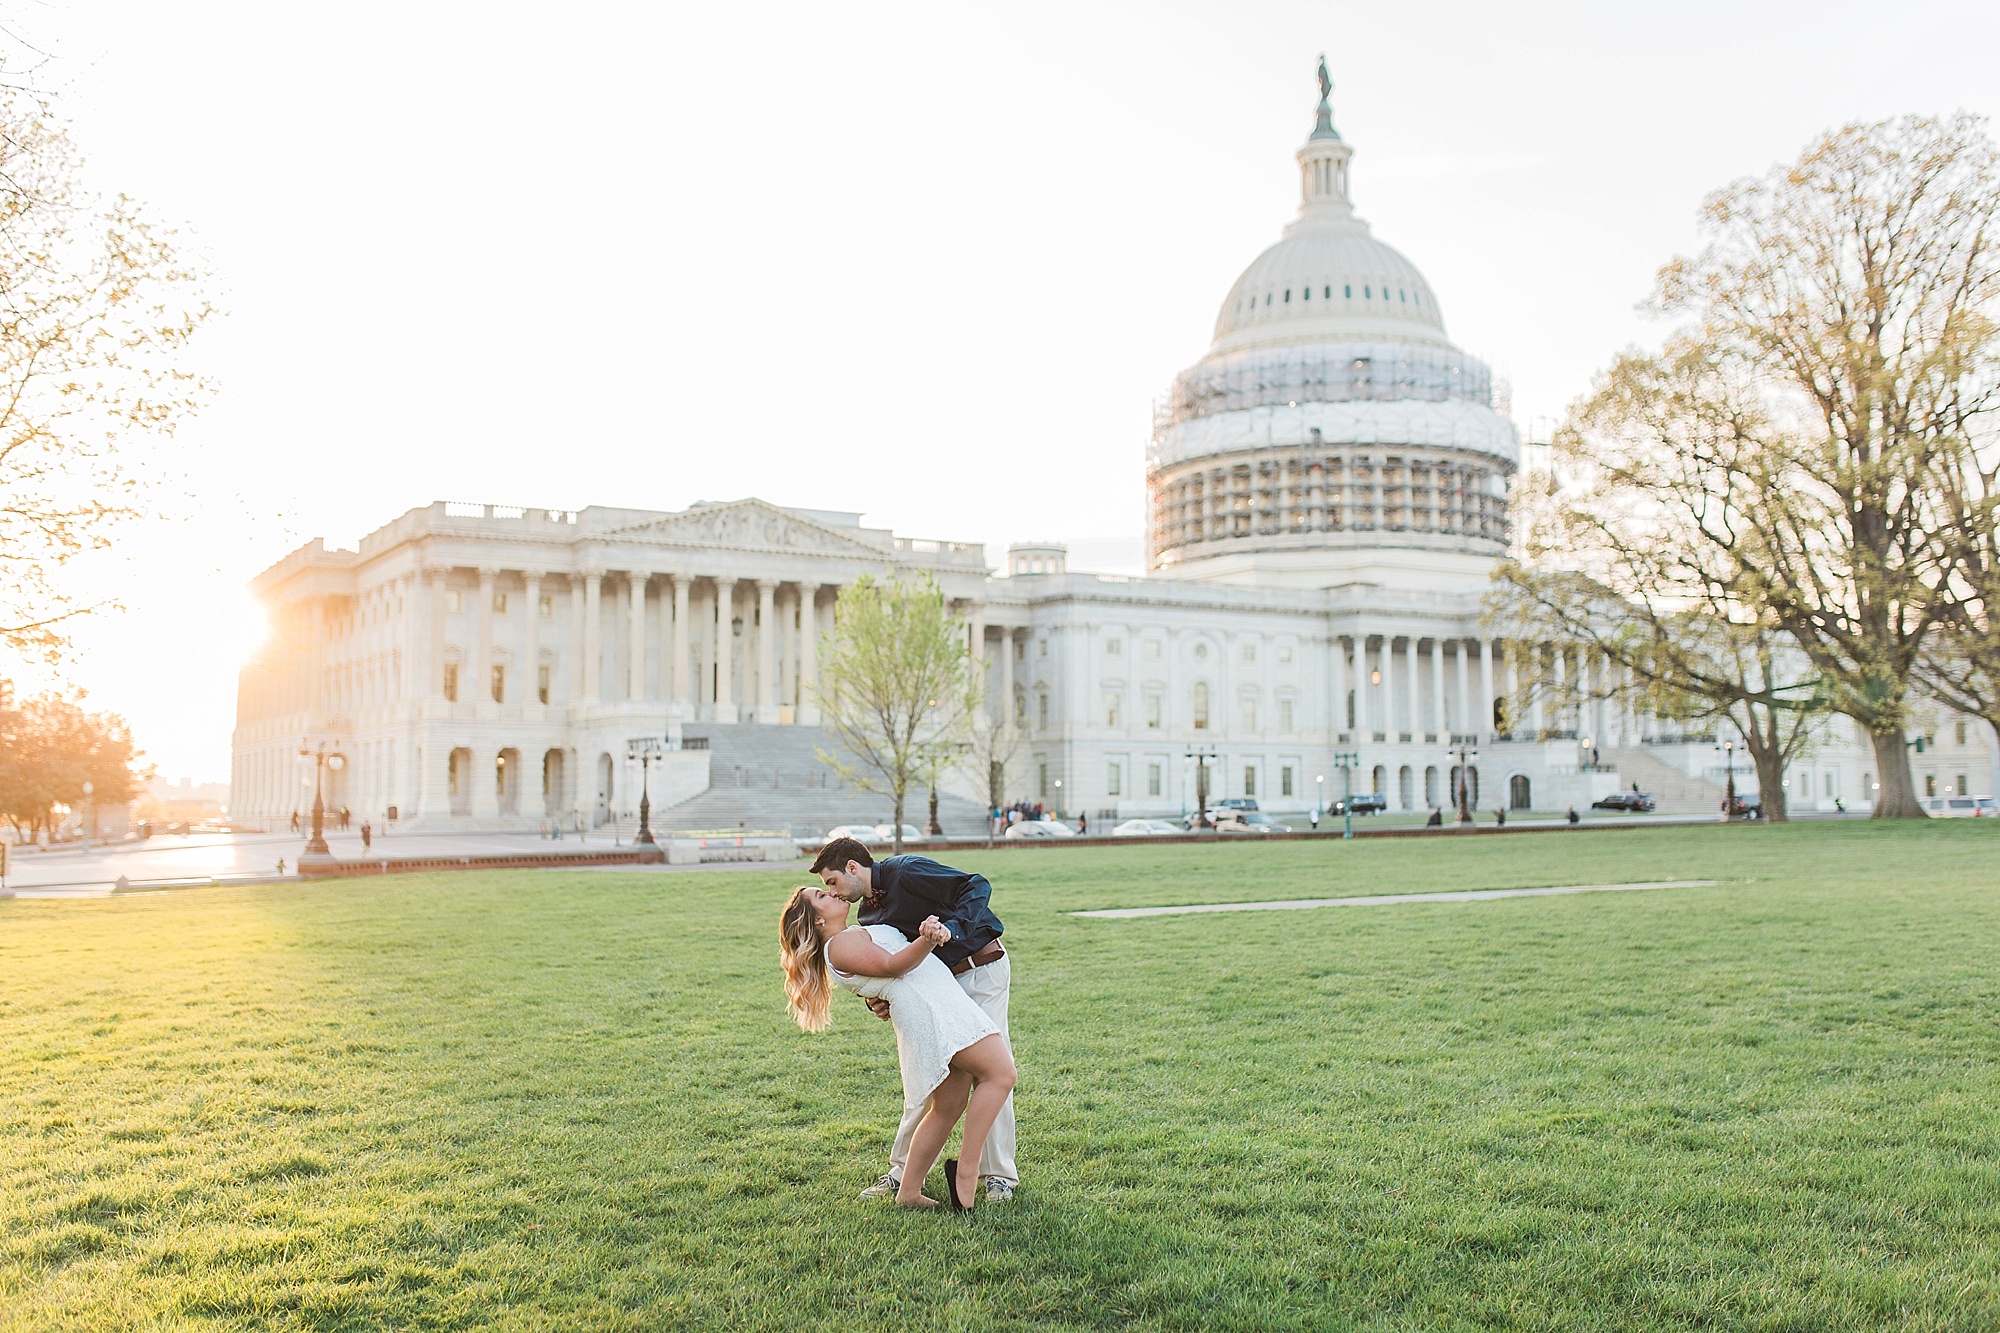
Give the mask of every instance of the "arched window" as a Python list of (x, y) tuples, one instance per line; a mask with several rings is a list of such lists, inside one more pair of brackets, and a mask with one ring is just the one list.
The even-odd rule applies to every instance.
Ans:
[(1438, 769), (1434, 766), (1427, 766), (1424, 773), (1424, 802), (1426, 806), (1436, 806), (1440, 804), (1438, 797)]
[(1209, 724), (1209, 688), (1205, 682), (1197, 682), (1193, 688), (1193, 727), (1198, 730), (1207, 729)]
[(1398, 775), (1398, 799), (1400, 808), (1408, 810), (1414, 807), (1414, 777), (1412, 768), (1408, 765), (1400, 767)]
[(1509, 778), (1509, 808), (1515, 810), (1527, 810), (1531, 808), (1531, 787), (1529, 777), (1518, 774)]

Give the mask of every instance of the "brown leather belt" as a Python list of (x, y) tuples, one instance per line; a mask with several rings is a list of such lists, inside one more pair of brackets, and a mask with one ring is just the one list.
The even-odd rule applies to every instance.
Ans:
[(961, 975), (975, 967), (988, 965), (1005, 956), (1005, 952), (998, 940), (990, 943), (965, 959), (946, 964), (953, 975)]

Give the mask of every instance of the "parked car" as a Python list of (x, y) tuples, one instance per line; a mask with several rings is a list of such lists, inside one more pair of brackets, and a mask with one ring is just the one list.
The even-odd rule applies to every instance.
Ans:
[(1257, 811), (1246, 811), (1238, 809), (1217, 811), (1214, 827), (1218, 833), (1242, 833), (1265, 834), (1291, 832), (1289, 826), (1276, 823), (1269, 816)]
[(1225, 798), (1215, 802), (1211, 808), (1216, 811), (1229, 810), (1256, 811), (1260, 809), (1258, 802), (1251, 798)]
[(1177, 823), (1169, 820), (1137, 818), (1124, 821), (1111, 830), (1111, 836), (1129, 837), (1179, 835), (1187, 831)]
[[(905, 823), (902, 827), (902, 840), (905, 844), (927, 842), (927, 835), (916, 826)], [(894, 843), (896, 826), (890, 823), (885, 823), (875, 827), (875, 839), (884, 843)]]
[(839, 838), (851, 838), (866, 843), (880, 841), (878, 829), (887, 827), (870, 824), (856, 824), (839, 826), (829, 830), (824, 839), (829, 842)]
[(1600, 810), (1636, 812), (1652, 812), (1657, 804), (1650, 794), (1626, 791), (1616, 791), (1592, 803), (1591, 808)]
[(1076, 836), (1075, 831), (1065, 823), (1055, 820), (1044, 819), (1040, 820), (1023, 820), (1010, 825), (1004, 834), (1006, 838), (1025, 839), (1064, 838)]
[(1728, 813), (1731, 818), (1746, 820), (1760, 820), (1762, 816), (1761, 799), (1756, 796), (1743, 797), (1738, 795)]
[(2000, 804), (1991, 796), (1953, 796), (1951, 797), (1923, 798), (1920, 802), (1927, 813), (1934, 818), (1959, 818), (2000, 817)]
[(1388, 805), (1386, 797), (1378, 793), (1358, 793), (1344, 801), (1334, 801), (1329, 812), (1335, 815), (1350, 813), (1361, 815), (1386, 812)]

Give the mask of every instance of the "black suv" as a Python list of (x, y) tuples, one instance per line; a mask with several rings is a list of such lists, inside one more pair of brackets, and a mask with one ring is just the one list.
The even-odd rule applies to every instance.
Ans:
[(1358, 793), (1344, 801), (1333, 802), (1330, 813), (1336, 815), (1350, 813), (1359, 815), (1385, 812), (1388, 807), (1386, 797), (1378, 793)]
[(1652, 812), (1655, 808), (1654, 798), (1648, 794), (1636, 792), (1619, 791), (1610, 794), (1592, 803), (1591, 809), (1613, 811), (1642, 812)]

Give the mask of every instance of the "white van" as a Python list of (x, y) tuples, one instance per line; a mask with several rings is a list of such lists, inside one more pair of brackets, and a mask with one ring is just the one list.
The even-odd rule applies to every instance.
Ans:
[(1993, 796), (1954, 796), (1925, 798), (1920, 803), (1932, 818), (1955, 818), (2000, 817), (2000, 804)]

